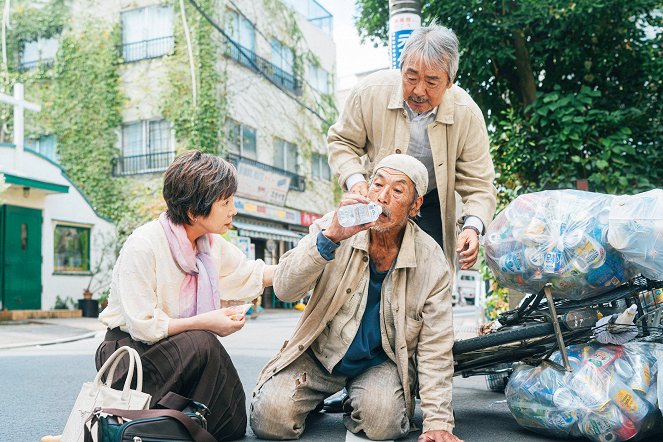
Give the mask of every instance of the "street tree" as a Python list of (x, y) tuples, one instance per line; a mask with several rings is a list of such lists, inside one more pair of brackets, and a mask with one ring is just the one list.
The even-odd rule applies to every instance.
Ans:
[[(659, 153), (663, 136), (661, 116), (663, 109), (660, 93), (663, 86), (663, 54), (661, 49), (663, 10), (660, 0), (547, 0), (468, 0), (461, 2), (424, 1), (422, 5), (423, 23), (434, 21), (455, 30), (461, 45), (461, 57), (457, 82), (470, 93), (482, 109), (488, 121), (492, 141), (491, 148), (498, 175), (497, 182), (502, 207), (519, 193), (554, 188), (574, 188), (578, 180), (587, 180), (590, 191), (616, 193), (634, 193), (661, 186), (663, 182), (663, 157)], [(358, 0), (357, 26), (362, 37), (380, 45), (387, 39), (388, 3), (381, 0)]]

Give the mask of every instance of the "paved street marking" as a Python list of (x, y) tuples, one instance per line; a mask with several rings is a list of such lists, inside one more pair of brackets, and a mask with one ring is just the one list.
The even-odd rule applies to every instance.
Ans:
[[(346, 432), (346, 437), (345, 441), (347, 442), (364, 441), (370, 440), (364, 437), (360, 437), (349, 431)], [(395, 442), (393, 441), (388, 441), (391, 442)]]

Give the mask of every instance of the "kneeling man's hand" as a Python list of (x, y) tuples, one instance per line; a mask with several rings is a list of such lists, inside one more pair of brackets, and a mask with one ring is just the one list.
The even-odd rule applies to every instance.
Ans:
[[(324, 235), (330, 240), (336, 243), (351, 237), (359, 232), (367, 229), (375, 225), (375, 222), (371, 222), (350, 227), (344, 227), (339, 224), (337, 213), (334, 213), (332, 221), (328, 228), (324, 231)], [(339, 207), (360, 203), (363, 204), (367, 204), (371, 201), (362, 195), (356, 194), (344, 194), (340, 203)]]
[(449, 432), (442, 430), (431, 430), (420, 435), (417, 442), (464, 442), (461, 439)]

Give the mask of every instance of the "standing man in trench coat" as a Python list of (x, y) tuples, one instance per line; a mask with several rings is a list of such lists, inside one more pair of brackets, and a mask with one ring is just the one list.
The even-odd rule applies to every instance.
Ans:
[[(347, 100), (342, 115), (328, 132), (329, 162), (333, 173), (339, 177), (339, 185), (352, 193), (366, 195), (368, 190), (367, 178), (381, 159), (391, 154), (405, 154), (416, 157), (426, 166), (429, 176), (429, 192), (425, 195), (420, 217), (414, 221), (440, 244), (454, 276), (456, 253), (459, 253), (461, 269), (470, 269), (477, 260), (480, 236), (493, 218), (496, 204), (496, 190), (493, 184), (494, 168), (489, 153), (489, 142), (485, 122), (480, 109), (468, 94), (454, 83), (459, 63), (458, 41), (454, 33), (445, 27), (433, 25), (415, 30), (409, 38), (403, 52), (400, 71), (386, 70), (372, 74), (354, 88)], [(462, 216), (457, 220), (455, 191), (460, 194), (463, 204)]]

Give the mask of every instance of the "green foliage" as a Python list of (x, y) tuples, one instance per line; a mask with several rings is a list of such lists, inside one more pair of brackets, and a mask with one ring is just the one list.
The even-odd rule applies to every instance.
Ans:
[[(422, 12), (424, 23), (433, 19), (455, 31), (462, 45), (458, 81), (474, 98), (487, 116), (491, 127), (494, 157), (499, 174), (497, 185), (511, 193), (502, 196), (507, 202), (519, 192), (574, 186), (577, 179), (588, 179), (592, 191), (630, 193), (648, 189), (660, 184), (663, 178), (661, 157), (656, 152), (661, 143), (663, 105), (659, 97), (663, 82), (663, 63), (661, 55), (661, 29), (663, 18), (655, 13), (661, 2), (655, 0), (608, 0), (498, 1), (470, 0), (462, 7), (452, 2), (423, 1)], [(384, 2), (376, 0), (359, 0), (360, 14), (357, 22), (364, 37), (385, 39), (388, 10)], [(653, 38), (645, 36), (647, 29), (659, 31)]]
[[(165, 117), (173, 122), (177, 139), (185, 144), (186, 148), (195, 149), (214, 154), (219, 153), (221, 128), (226, 112), (226, 102), (222, 89), (225, 81), (215, 67), (219, 55), (214, 37), (218, 32), (194, 9), (186, 2), (185, 9), (191, 36), (195, 65), (195, 73), (197, 89), (196, 107), (194, 107), (186, 37), (180, 20), (176, 20), (175, 39), (175, 53), (166, 60), (168, 67), (168, 83), (171, 91), (164, 103), (162, 110)], [(213, 0), (198, 1), (203, 10), (212, 11)]]
[(325, 119), (325, 121), (321, 123), (321, 133), (327, 134), (330, 127), (337, 119), (339, 114), (335, 102), (335, 97), (330, 94), (322, 94), (318, 103), (318, 107), (321, 114)]
[[(30, 94), (35, 93), (31, 90), (35, 84), (39, 84), (41, 80), (51, 79), (53, 70), (47, 66), (41, 65), (25, 73), (19, 73), (17, 68), (20, 56), (24, 43), (33, 41), (39, 38), (50, 38), (58, 35), (63, 29), (67, 8), (64, 0), (54, 0), (41, 7), (36, 7), (30, 2), (26, 0), (11, 3), (13, 7), (10, 14), (10, 25), (7, 29), (6, 43), (8, 66), (4, 66), (0, 74), (0, 91), (11, 95), (14, 83), (21, 82), (31, 87)], [(11, 142), (9, 135), (13, 125), (11, 107), (5, 106), (0, 109), (0, 142)], [(32, 123), (29, 127), (40, 130), (43, 126), (41, 118), (33, 118), (29, 111), (26, 116), (26, 121)], [(39, 97), (39, 90), (35, 96)]]
[(519, 193), (554, 188), (575, 188), (577, 179), (587, 179), (593, 191), (612, 193), (634, 193), (650, 189), (660, 183), (662, 162), (652, 143), (642, 143), (633, 139), (633, 122), (642, 116), (642, 112), (632, 108), (610, 111), (595, 106), (595, 102), (601, 99), (601, 93), (583, 85), (579, 92), (563, 94), (560, 87), (538, 100), (531, 106), (522, 110), (511, 109), (503, 113), (503, 119), (498, 121), (492, 148), (492, 154), (496, 164), (502, 202), (507, 203)]
[[(26, 136), (55, 135), (58, 142), (57, 148), (61, 164), (70, 178), (76, 183), (99, 213), (116, 221), (125, 214), (122, 192), (123, 180), (111, 180), (112, 159), (118, 155), (116, 131), (121, 122), (120, 111), (122, 104), (122, 97), (119, 90), (119, 76), (118, 67), (120, 56), (117, 48), (120, 41), (118, 28), (112, 29), (97, 22), (89, 21), (80, 25), (81, 33), (67, 26), (69, 10), (68, 3), (63, 0), (53, 0), (39, 8), (26, 1), (19, 1), (12, 9), (8, 45), (9, 70), (3, 73), (2, 89), (9, 90), (15, 82), (25, 83), (28, 99), (39, 102), (43, 107), (40, 113), (26, 112)], [(24, 43), (32, 41), (39, 38), (58, 38), (59, 47), (54, 66), (42, 65), (24, 72), (18, 72), (17, 63)]]
[(502, 313), (508, 310), (508, 290), (504, 288), (500, 288), (495, 285), (491, 291), (491, 296), (487, 297), (484, 313), (486, 320), (491, 321), (496, 319), (500, 313)]
[(57, 294), (53, 308), (55, 310), (71, 310), (76, 309), (76, 302), (73, 298), (68, 296), (66, 297), (61, 297)]
[(121, 192), (123, 181), (111, 179), (113, 158), (118, 155), (116, 130), (121, 124), (120, 110), (123, 100), (119, 90), (118, 54), (119, 33), (117, 28), (110, 30), (91, 22), (83, 26), (84, 31), (80, 34), (69, 32), (62, 36), (55, 67), (56, 77), (53, 88), (53, 105), (51, 109), (54, 132), (57, 138), (60, 161), (68, 175), (74, 180), (100, 213), (114, 220), (120, 219), (124, 211), (124, 199)]
[(357, 0), (356, 2), (360, 13), (355, 18), (355, 24), (362, 40), (371, 40), (376, 47), (382, 44), (387, 44), (388, 35), (389, 2), (377, 0)]
[(11, 13), (11, 19), (10, 38), (8, 38), (8, 52), (12, 55), (10, 58), (15, 61), (23, 43), (33, 41), (39, 38), (49, 38), (57, 36), (62, 32), (68, 10), (64, 0), (52, 0), (40, 7), (36, 7), (32, 2), (23, 0), (17, 3)]
[[(519, 31), (524, 34), (531, 72), (536, 79), (538, 92), (550, 92), (558, 84), (566, 91), (576, 91), (586, 84), (601, 91), (605, 99), (626, 104), (641, 102), (648, 92), (639, 90), (646, 84), (657, 83), (657, 90), (661, 87), (660, 62), (652, 62), (652, 56), (660, 53), (660, 35), (653, 40), (644, 39), (646, 24), (661, 26), (663, 18), (655, 15), (656, 8), (660, 8), (659, 0), (637, 0), (626, 2), (619, 0), (555, 0), (544, 2), (537, 0), (504, 1), (467, 0), (462, 8), (455, 2), (438, 2), (422, 1), (423, 22), (434, 20), (453, 29), (459, 37), (461, 48), (459, 82), (469, 91), (485, 112), (495, 115), (520, 101), (521, 84), (516, 73), (515, 62), (517, 57), (514, 32)], [(387, 32), (388, 8), (381, 0), (357, 0), (360, 12), (357, 22), (362, 36), (386, 41)], [(646, 69), (653, 63), (658, 65), (655, 71)]]

